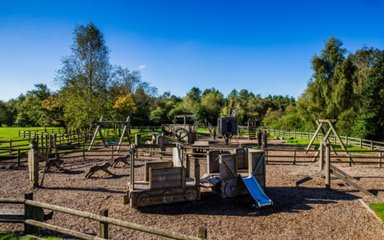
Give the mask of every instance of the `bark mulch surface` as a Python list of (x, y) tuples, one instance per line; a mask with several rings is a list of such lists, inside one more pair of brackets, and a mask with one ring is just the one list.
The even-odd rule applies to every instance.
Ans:
[[(43, 188), (33, 190), (29, 186), (27, 168), (15, 169), (0, 168), (0, 198), (22, 198), (25, 192), (33, 192), (35, 200), (66, 207), (96, 213), (105, 208), (109, 209), (109, 216), (118, 219), (174, 231), (189, 235), (197, 236), (197, 229), (201, 226), (207, 227), (209, 239), (351, 239), (384, 239), (384, 229), (383, 224), (373, 217), (362, 204), (359, 199), (369, 202), (384, 202), (384, 169), (373, 165), (367, 166), (340, 166), (341, 169), (355, 177), (359, 177), (359, 184), (378, 195), (374, 197), (365, 196), (337, 179), (332, 182), (332, 190), (324, 190), (324, 183), (320, 178), (306, 183), (299, 187), (295, 187), (295, 182), (307, 174), (315, 173), (316, 169), (310, 170), (299, 175), (293, 174), (304, 168), (305, 164), (270, 164), (266, 166), (267, 176), (267, 195), (274, 201), (274, 206), (263, 209), (257, 209), (253, 203), (251, 198), (246, 196), (233, 199), (223, 199), (212, 193), (204, 192), (200, 201), (194, 203), (190, 202), (147, 207), (137, 210), (123, 204), (123, 197), (126, 193), (129, 177), (130, 167), (122, 164), (111, 170), (115, 175), (111, 177), (104, 173), (96, 173), (91, 179), (85, 179), (84, 176), (91, 164), (106, 162), (102, 157), (85, 160), (80, 157), (74, 157), (65, 160), (64, 164), (65, 172), (53, 171), (46, 174)], [(98, 223), (92, 221), (63, 214), (55, 213), (53, 219), (47, 222), (90, 234), (96, 234), (98, 230)], [(115, 239), (162, 239), (152, 235), (110, 226), (110, 238)], [(0, 232), (22, 231), (23, 224), (0, 224)], [(144, 161), (137, 161), (135, 168), (136, 175), (143, 175)], [(279, 143), (278, 148), (284, 148), (283, 144)], [(202, 163), (200, 168), (204, 169), (206, 165)]]

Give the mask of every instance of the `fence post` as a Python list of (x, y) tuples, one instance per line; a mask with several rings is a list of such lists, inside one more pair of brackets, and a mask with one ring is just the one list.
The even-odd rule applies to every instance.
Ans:
[(362, 148), (362, 138), (360, 138), (360, 148)]
[(9, 154), (12, 155), (12, 139), (10, 139), (9, 142)]
[(294, 150), (294, 158), (293, 163), (295, 166), (296, 162), (296, 150)]
[[(108, 223), (103, 222), (99, 222), (99, 237), (102, 238), (107, 239), (109, 238), (108, 229)], [(108, 209), (103, 209), (99, 211), (99, 213), (101, 216), (108, 217)]]
[(382, 151), (380, 151), (379, 154), (379, 166), (381, 169), (382, 165)]
[(28, 153), (28, 159), (29, 177), (30, 183), (32, 186), (33, 187), (38, 187), (39, 173), (39, 161), (35, 155), (35, 150), (36, 146), (32, 145)]
[(20, 167), (21, 155), (21, 150), (19, 149), (17, 149), (17, 166)]
[[(30, 219), (32, 219), (33, 209), (33, 207), (26, 204), (24, 204), (24, 218), (25, 220)], [(36, 228), (32, 226), (25, 223), (24, 224), (24, 233), (27, 234), (34, 233), (36, 230)], [(27, 200), (33, 200), (33, 193), (27, 193), (24, 195), (24, 199)]]
[(198, 232), (198, 238), (203, 239), (207, 239), (207, 228), (205, 227), (199, 227)]
[(82, 144), (82, 148), (83, 160), (85, 160), (85, 144)]

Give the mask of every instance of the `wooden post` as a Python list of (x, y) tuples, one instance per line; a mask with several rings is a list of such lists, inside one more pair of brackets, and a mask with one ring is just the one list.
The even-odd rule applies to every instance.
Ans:
[(139, 134), (135, 134), (135, 143), (134, 141), (135, 145), (140, 145), (141, 143), (141, 135)]
[(320, 175), (323, 176), (323, 172), (322, 174), (324, 167), (324, 145), (322, 142), (319, 147), (320, 147), (319, 151), (320, 155), (319, 158), (320, 163), (319, 165)]
[(9, 142), (9, 151), (11, 152), (9, 152), (11, 156), (12, 154), (12, 139), (10, 139)]
[(198, 232), (198, 238), (205, 239), (207, 239), (207, 228), (205, 227), (199, 227)]
[(330, 189), (331, 184), (330, 171), (330, 164), (331, 166), (330, 160), (331, 162), (330, 155), (330, 148), (329, 144), (325, 144), (325, 185), (327, 189)]
[(83, 143), (82, 148), (83, 160), (85, 160), (85, 146)]
[(135, 145), (133, 144), (131, 145), (130, 154), (131, 159), (130, 164), (130, 171), (131, 169), (130, 176), (130, 189), (131, 191), (134, 190), (134, 161), (135, 155), (134, 157), (135, 153)]
[(296, 163), (296, 150), (294, 150), (294, 154), (293, 165), (297, 164)]
[[(25, 220), (30, 219), (32, 219), (33, 209), (33, 207), (28, 205), (24, 204), (24, 218)], [(27, 234), (33, 233), (36, 232), (36, 228), (32, 226), (25, 223), (24, 224), (24, 233)], [(24, 199), (27, 200), (33, 200), (33, 193), (28, 193), (24, 195)]]
[(29, 176), (30, 184), (34, 187), (38, 187), (39, 173), (39, 162), (36, 156), (35, 155), (35, 151), (33, 147), (34, 146), (32, 146), (28, 153), (28, 158)]
[(115, 146), (111, 145), (111, 159), (115, 158), (114, 157), (114, 147)]
[[(108, 223), (102, 222), (100, 220), (99, 225), (99, 232), (98, 236), (102, 238), (107, 239), (109, 238), (109, 233), (108, 235), (109, 230)], [(106, 217), (108, 217), (108, 209), (101, 209), (99, 212), (100, 215)]]
[(382, 165), (382, 151), (380, 151), (379, 154), (379, 166), (381, 169)]
[(17, 151), (17, 166), (20, 167), (21, 163), (20, 165), (21, 157), (21, 151), (19, 148)]
[(351, 152), (349, 152), (349, 166), (352, 166), (352, 159)]

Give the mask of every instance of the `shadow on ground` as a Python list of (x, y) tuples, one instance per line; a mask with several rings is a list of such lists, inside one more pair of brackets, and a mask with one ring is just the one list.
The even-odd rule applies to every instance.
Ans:
[(258, 216), (284, 212), (294, 212), (310, 210), (313, 205), (322, 204), (335, 204), (339, 201), (349, 201), (357, 199), (358, 197), (349, 193), (335, 190), (328, 190), (321, 188), (291, 187), (269, 187), (267, 193), (268, 196), (273, 200), (274, 204), (273, 206), (260, 209), (257, 208), (250, 196), (243, 196), (232, 199), (223, 199), (219, 196), (211, 192), (203, 193), (200, 201), (192, 202), (176, 203), (167, 205), (163, 205), (143, 207), (138, 210), (144, 213), (170, 215), (196, 214), (209, 215), (245, 216), (254, 215)]

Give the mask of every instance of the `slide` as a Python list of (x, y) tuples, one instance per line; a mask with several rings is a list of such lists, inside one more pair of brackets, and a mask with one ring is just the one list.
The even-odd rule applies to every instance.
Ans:
[(266, 195), (261, 187), (255, 177), (251, 175), (252, 176), (246, 177), (242, 177), (242, 179), (247, 188), (251, 195), (258, 205), (259, 209), (261, 207), (269, 206), (273, 204), (272, 200)]

